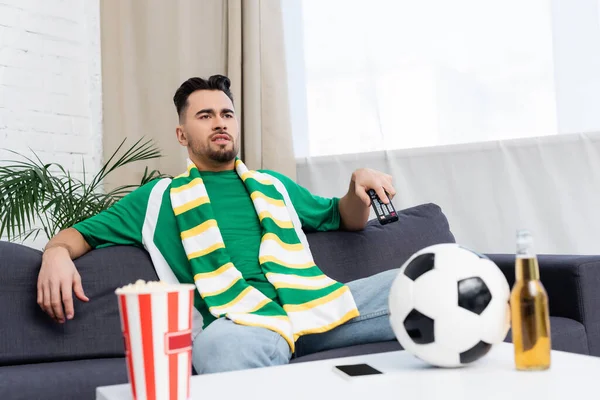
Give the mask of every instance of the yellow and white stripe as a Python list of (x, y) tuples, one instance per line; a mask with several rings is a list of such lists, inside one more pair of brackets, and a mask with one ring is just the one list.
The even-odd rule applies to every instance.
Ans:
[(306, 269), (311, 268), (316, 266), (316, 264), (312, 261), (302, 264), (298, 264), (286, 263), (279, 259), (275, 257), (271, 256), (261, 256), (259, 257), (259, 261), (262, 265), (263, 264), (267, 262), (271, 262), (282, 265), (282, 266), (293, 269)]
[(281, 228), (295, 228), (290, 217), (286, 206), (283, 200), (273, 199), (261, 193), (255, 191), (251, 195), (255, 209), (256, 209), (260, 220), (269, 217)]
[(235, 322), (242, 325), (262, 327), (279, 333), (288, 343), (292, 351), (295, 351), (293, 331), (292, 324), (287, 316), (264, 316), (256, 314), (239, 314), (229, 313), (226, 317)]
[(261, 258), (270, 257), (279, 260), (284, 264), (289, 265), (307, 265), (311, 262), (314, 266), (314, 261), (309, 253), (305, 251), (304, 247), (300, 244), (290, 245), (282, 242), (273, 234), (265, 234), (262, 240), (259, 253)]
[(199, 185), (203, 185), (203, 181), (202, 178), (197, 177), (192, 180), (188, 183), (171, 189), (170, 193), (180, 193)]
[(248, 169), (242, 161), (238, 159), (237, 161), (236, 159), (235, 165), (236, 171), (238, 174), (240, 176), (249, 171)]
[(298, 238), (303, 245), (307, 252), (310, 253), (310, 246), (307, 239), (305, 234), (302, 228), (302, 224), (294, 207), (286, 188), (281, 181), (272, 175), (266, 174), (267, 173), (256, 172), (259, 179), (263, 179), (270, 180), (275, 188), (282, 196), (287, 207), (288, 213), (293, 223), (294, 229)]
[(254, 179), (258, 182), (264, 185), (272, 185), (272, 183), (270, 180), (262, 178), (259, 175), (252, 171), (248, 171), (242, 174), (241, 175), (241, 179), (244, 181), (249, 178), (253, 178)]
[(251, 313), (258, 310), (271, 301), (259, 291), (250, 286), (245, 289), (237, 296), (229, 302), (220, 306), (214, 306), (209, 308), (209, 312), (216, 317), (231, 313)]
[(244, 181), (249, 178), (253, 178), (260, 183), (266, 185), (272, 185), (272, 182), (267, 178), (266, 178), (257, 172), (248, 170), (248, 169), (241, 160), (237, 160), (235, 164), (236, 171), (242, 180)]
[[(252, 200), (255, 201), (255, 205), (260, 204), (261, 205), (265, 203), (272, 205), (281, 209), (287, 210), (284, 200), (276, 199), (272, 198), (258, 191), (255, 191), (250, 194)], [(262, 207), (257, 207), (258, 211), (263, 211), (266, 209)], [(261, 200), (260, 202), (256, 203), (256, 200)], [(289, 214), (287, 217), (289, 218)]]
[(273, 241), (277, 243), (277, 245), (286, 250), (291, 251), (303, 251), (304, 249), (303, 244), (299, 243), (292, 244), (284, 242), (274, 233), (267, 233), (262, 236), (261, 241), (262, 242), (269, 241)]
[(242, 278), (242, 274), (234, 267), (233, 263), (227, 263), (216, 270), (211, 272), (196, 274), (194, 277), (195, 283), (199, 291), (204, 297), (213, 296), (223, 293), (230, 288)]
[(346, 322), (359, 315), (358, 311), (351, 293), (347, 286), (344, 286), (339, 289), (324, 297), (299, 305), (284, 305), (284, 309), (292, 322), (295, 338), (305, 334), (319, 333), (327, 331)]
[(224, 242), (217, 225), (216, 220), (209, 220), (197, 226), (181, 233), (181, 237), (184, 248), (189, 259), (195, 258), (209, 253), (219, 248), (225, 248)]
[(270, 212), (264, 211), (258, 214), (258, 216), (261, 223), (262, 223), (263, 219), (268, 218), (269, 218), (277, 225), (281, 228), (288, 229), (294, 228), (292, 221), (284, 221), (277, 218), (272, 214)]
[(180, 187), (174, 188), (171, 189), (170, 194), (173, 210), (176, 216), (177, 215), (181, 214), (193, 208), (209, 202), (208, 194), (204, 185), (200, 178), (196, 178), (187, 184)]
[(325, 288), (336, 283), (336, 281), (323, 274), (318, 276), (310, 277), (305, 277), (293, 274), (266, 273), (266, 276), (269, 282), (277, 289), (286, 288), (310, 290), (315, 290)]

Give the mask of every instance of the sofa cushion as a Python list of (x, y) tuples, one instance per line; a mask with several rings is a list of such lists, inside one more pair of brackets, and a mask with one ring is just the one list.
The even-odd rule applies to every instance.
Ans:
[[(581, 322), (588, 339), (587, 345), (591, 355), (600, 356), (600, 305), (600, 265), (600, 257), (596, 255), (577, 255), (539, 254), (538, 259), (541, 280), (548, 294), (549, 308), (551, 315)], [(487, 254), (497, 264), (507, 278), (509, 285), (513, 285), (515, 281), (515, 254)]]
[(18, 244), (4, 242), (0, 242), (0, 335), (0, 365), (6, 365), (91, 358), (122, 356), (124, 351), (116, 296), (113, 291), (118, 287), (138, 279), (153, 280), (157, 278), (146, 251), (137, 248), (121, 246), (95, 250), (77, 259), (75, 263), (82, 277), (83, 288), (90, 301), (86, 303), (74, 300), (75, 318), (63, 324), (56, 323), (40, 309), (37, 303), (37, 278), (41, 264), (41, 252)]
[(440, 207), (434, 204), (424, 204), (398, 211), (399, 221), (381, 226), (377, 220), (371, 220), (364, 230), (355, 232), (338, 231), (334, 232), (317, 232), (307, 234), (309, 245), (316, 263), (324, 272), (334, 279), (345, 282), (366, 277), (387, 270), (399, 267), (417, 251), (431, 245), (443, 243), (454, 243), (455, 239), (449, 227), (448, 221)]
[[(588, 340), (584, 326), (579, 322), (571, 319), (560, 317), (550, 317), (551, 343), (552, 349), (556, 350), (588, 355), (589, 354)], [(512, 342), (512, 333), (510, 330), (505, 341), (508, 342)]]
[[(122, 356), (124, 351), (115, 289), (138, 279), (151, 280), (158, 279), (148, 254), (145, 250), (129, 246), (114, 246), (94, 250), (74, 261), (81, 276), (84, 290), (90, 301), (86, 303), (74, 300), (75, 318), (63, 324), (55, 323), (38, 307), (36, 286), (41, 260), (41, 252), (21, 245), (4, 242), (0, 242), (0, 340), (0, 365)], [(455, 241), (446, 218), (439, 207), (432, 203), (398, 211), (400, 221), (382, 226), (376, 221), (370, 221), (365, 230), (358, 232), (327, 232), (311, 233), (307, 235), (315, 261), (329, 275), (344, 282), (364, 277), (389, 269), (398, 267), (415, 252), (428, 245)]]
[(21, 365), (9, 367), (0, 367), (0, 399), (21, 400), (43, 399), (48, 400), (94, 400), (96, 397), (95, 393), (98, 386), (103, 386), (127, 383), (128, 381), (125, 358), (111, 358), (109, 359), (96, 359), (75, 361), (32, 364)]

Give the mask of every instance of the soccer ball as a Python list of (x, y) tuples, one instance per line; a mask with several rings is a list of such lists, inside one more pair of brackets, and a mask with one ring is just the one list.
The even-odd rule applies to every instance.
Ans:
[(430, 364), (440, 367), (458, 367), (467, 365), (486, 355), (493, 345), (501, 342), (505, 339), (510, 327), (510, 312), (509, 303), (510, 289), (506, 279), (498, 267), (488, 258), (456, 244), (438, 244), (423, 249), (414, 254), (400, 269), (391, 287), (389, 297), (390, 322), (396, 337), (404, 349), (418, 358)]

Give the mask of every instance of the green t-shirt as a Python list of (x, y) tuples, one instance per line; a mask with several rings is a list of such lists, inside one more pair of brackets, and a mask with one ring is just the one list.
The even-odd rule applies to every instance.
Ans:
[[(272, 300), (278, 301), (276, 291), (262, 272), (258, 258), (261, 236), (261, 225), (246, 187), (235, 170), (220, 172), (200, 172), (210, 199), (216, 220), (231, 260), (247, 282)], [(97, 248), (115, 245), (131, 245), (143, 248), (142, 233), (150, 193), (159, 180), (155, 180), (132, 192), (108, 209), (72, 227), (79, 231), (92, 248)], [(280, 180), (287, 190), (305, 232), (335, 230), (339, 229), (340, 217), (338, 205), (340, 198), (326, 198), (314, 195), (284, 175), (268, 170), (261, 171)], [(169, 191), (165, 190), (163, 196), (154, 235), (154, 243), (164, 256), (167, 263), (173, 265), (180, 265), (188, 262), (180, 237), (173, 235), (166, 235), (162, 233), (177, 231), (177, 224), (172, 210)], [(177, 278), (181, 283), (194, 283), (193, 275), (191, 271), (175, 273)], [(200, 297), (196, 296), (195, 305), (205, 318), (210, 317)]]

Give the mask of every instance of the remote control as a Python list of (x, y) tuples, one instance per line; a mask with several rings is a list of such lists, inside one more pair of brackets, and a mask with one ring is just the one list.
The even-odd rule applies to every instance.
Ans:
[[(373, 189), (369, 189), (368, 193), (371, 199), (372, 205), (377, 217), (377, 218), (381, 225), (384, 225), (393, 222), (398, 221), (398, 217), (396, 211), (393, 206), (390, 199), (388, 205), (382, 202), (379, 197)], [(389, 195), (388, 198), (389, 201)]]

